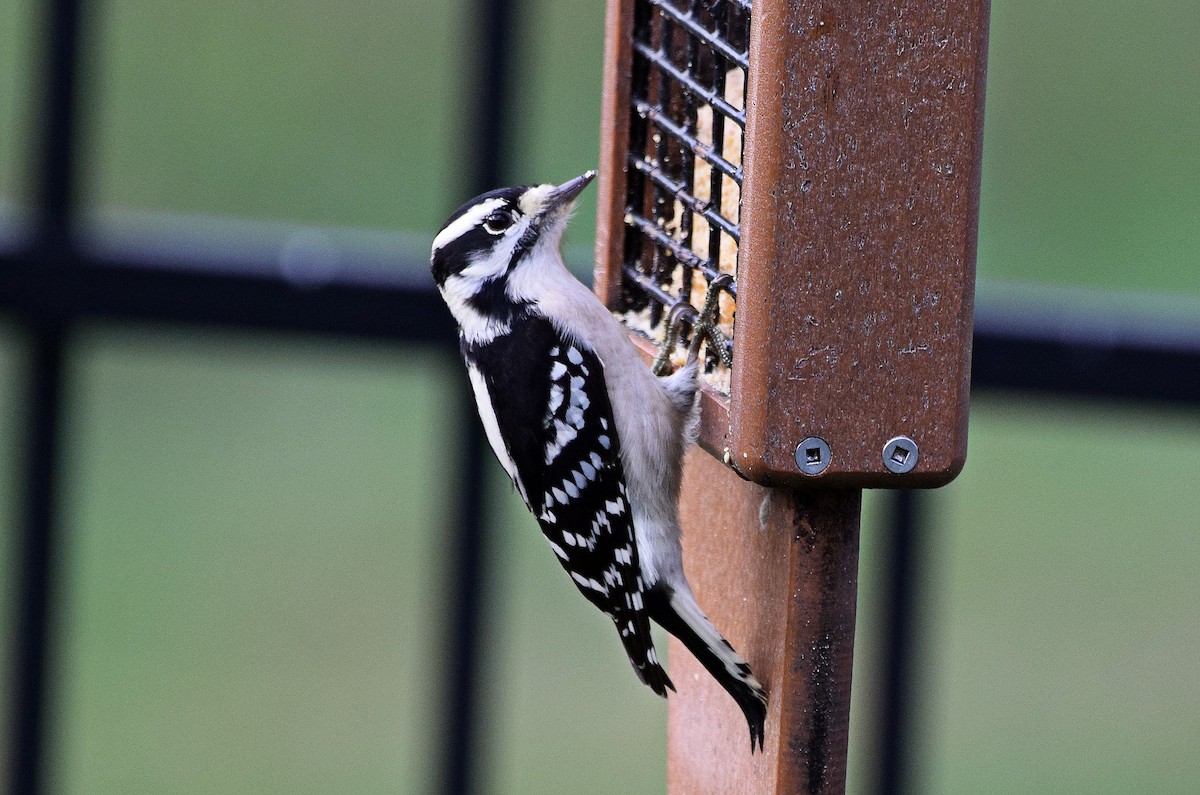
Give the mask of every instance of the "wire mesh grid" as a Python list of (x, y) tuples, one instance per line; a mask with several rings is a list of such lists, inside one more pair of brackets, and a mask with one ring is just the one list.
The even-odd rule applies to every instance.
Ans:
[(696, 320), (708, 304), (714, 319), (711, 333), (704, 333), (704, 374), (708, 383), (728, 394), (732, 362), (742, 169), (742, 144), (746, 121), (745, 96), (751, 4), (746, 0), (636, 0), (634, 7), (629, 139), (621, 307), (626, 322), (661, 344), (671, 325), (680, 327), (678, 343), (670, 355), (676, 364), (682, 362), (697, 327)]

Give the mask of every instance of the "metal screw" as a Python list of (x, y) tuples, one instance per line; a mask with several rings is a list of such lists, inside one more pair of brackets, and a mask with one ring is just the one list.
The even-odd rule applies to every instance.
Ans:
[(919, 450), (917, 444), (910, 438), (906, 436), (898, 436), (889, 440), (884, 447), (882, 456), (885, 467), (893, 473), (902, 474), (910, 471), (917, 465)]
[(831, 457), (830, 449), (825, 440), (815, 436), (804, 439), (796, 448), (795, 459), (798, 467), (804, 474), (816, 476), (820, 474), (828, 467)]

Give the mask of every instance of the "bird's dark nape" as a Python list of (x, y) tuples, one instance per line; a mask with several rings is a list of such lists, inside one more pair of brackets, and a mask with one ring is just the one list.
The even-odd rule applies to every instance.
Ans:
[[(764, 693), (755, 690), (745, 682), (730, 674), (725, 666), (725, 662), (712, 651), (709, 646), (678, 613), (671, 605), (671, 591), (660, 584), (647, 591), (644, 599), (647, 615), (680, 641), (735, 701), (745, 716), (749, 730), (752, 752), (763, 749), (767, 705)], [(742, 663), (740, 667), (743, 674), (750, 675), (749, 667)]]

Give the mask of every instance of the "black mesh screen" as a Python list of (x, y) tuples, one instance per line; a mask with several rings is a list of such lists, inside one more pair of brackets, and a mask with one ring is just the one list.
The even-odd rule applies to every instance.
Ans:
[[(710, 382), (727, 391), (735, 308), (737, 256), (750, 13), (750, 3), (731, 0), (638, 0), (635, 7), (628, 172), (623, 267), (623, 304), (627, 323), (661, 341), (670, 317), (695, 316), (678, 310), (685, 303), (700, 311), (707, 300), (714, 303), (718, 332), (706, 338), (704, 361)], [(690, 324), (682, 324), (681, 343), (686, 343), (694, 331)]]

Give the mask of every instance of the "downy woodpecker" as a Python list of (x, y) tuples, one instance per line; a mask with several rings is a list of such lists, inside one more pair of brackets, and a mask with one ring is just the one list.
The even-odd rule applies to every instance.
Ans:
[(674, 686), (656, 656), (650, 631), (650, 618), (680, 639), (739, 705), (748, 723), (752, 749), (762, 747), (767, 696), (747, 665), (701, 611), (684, 576), (677, 506), (684, 452), (695, 437), (697, 377), (695, 356), (670, 376), (655, 377), (627, 336), (627, 332), (595, 295), (565, 269), (559, 245), (576, 198), (596, 175), (591, 171), (561, 185), (505, 187), (474, 198), (452, 214), (433, 242), (430, 270), (459, 328), (461, 351), (489, 442), (561, 564), (584, 596), (612, 619), (638, 677), (661, 697)]

